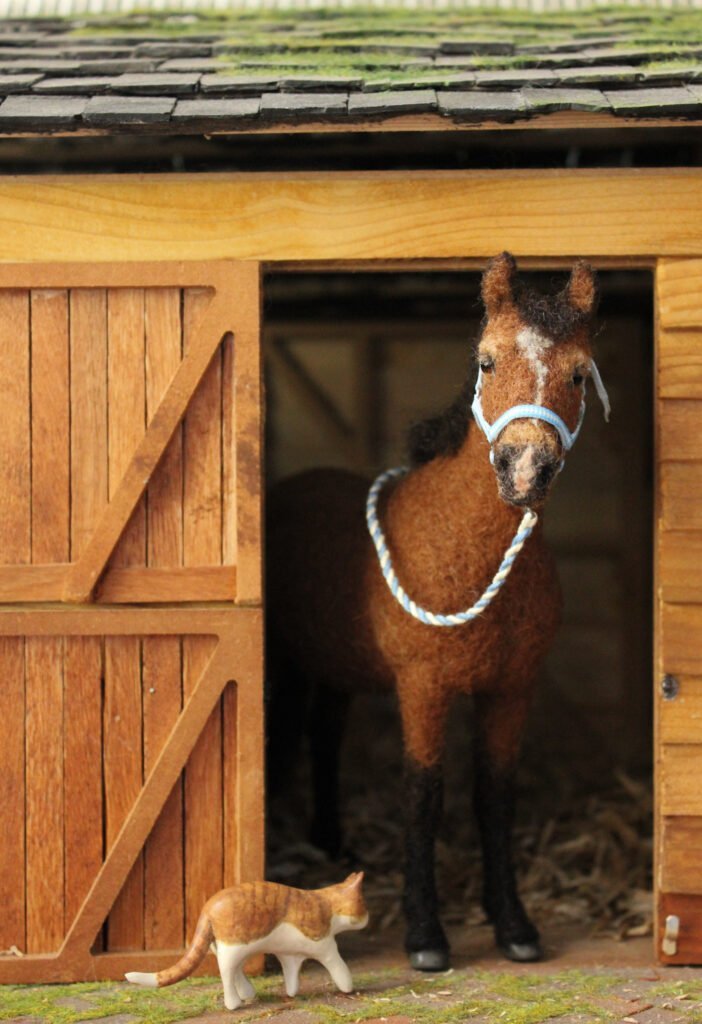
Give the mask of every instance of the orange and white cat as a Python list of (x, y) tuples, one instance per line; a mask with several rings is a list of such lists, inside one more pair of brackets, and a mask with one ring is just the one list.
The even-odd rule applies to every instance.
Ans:
[(191, 946), (175, 965), (158, 973), (131, 972), (126, 974), (127, 981), (150, 987), (163, 987), (182, 980), (193, 972), (211, 947), (216, 955), (223, 984), (225, 1007), (231, 1011), (255, 996), (255, 990), (243, 971), (245, 960), (256, 953), (273, 953), (281, 963), (286, 991), (289, 996), (297, 994), (300, 968), (305, 959), (315, 959), (324, 966), (339, 989), (345, 993), (352, 990), (351, 974), (338, 949), (335, 936), (342, 931), (360, 929), (367, 925), (368, 915), (362, 892), (363, 872), (350, 875), (344, 882), (316, 890), (305, 891), (269, 882), (244, 883), (218, 892), (203, 907)]

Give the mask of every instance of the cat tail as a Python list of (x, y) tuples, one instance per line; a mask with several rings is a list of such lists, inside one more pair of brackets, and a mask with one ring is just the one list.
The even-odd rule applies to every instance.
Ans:
[(205, 957), (211, 944), (214, 940), (214, 933), (208, 917), (203, 913), (199, 918), (193, 939), (188, 949), (178, 962), (169, 968), (156, 973), (129, 972), (125, 976), (129, 982), (147, 987), (156, 988), (164, 987), (179, 982), (191, 974)]

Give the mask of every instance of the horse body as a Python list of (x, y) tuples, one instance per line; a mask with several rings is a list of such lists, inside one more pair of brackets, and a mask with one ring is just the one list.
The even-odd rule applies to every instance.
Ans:
[[(407, 814), (405, 879), (406, 945), (414, 967), (439, 970), (448, 964), (448, 946), (439, 920), (434, 874), (434, 840), (440, 817), (444, 726), (455, 694), (472, 693), (475, 707), (475, 804), (484, 851), (484, 906), (494, 925), (499, 946), (511, 959), (532, 960), (540, 956), (539, 939), (518, 898), (510, 850), (514, 771), (538, 668), (553, 639), (560, 620), (560, 592), (553, 562), (538, 523), (500, 593), (480, 617), (457, 627), (436, 627), (414, 620), (396, 601), (383, 578), (364, 518), (368, 482), (344, 471), (320, 470), (300, 475), (278, 486), (270, 498), (268, 538), (268, 608), (272, 658), (278, 673), (305, 679), (316, 695), (311, 725), (316, 804), (314, 834), (330, 850), (338, 845), (336, 757), (343, 730), (343, 713), (348, 694), (371, 685), (396, 689), (403, 731)], [(427, 437), (418, 439), (413, 470), (383, 492), (378, 510), (397, 576), (414, 601), (433, 612), (448, 614), (473, 605), (492, 578), (517, 528), (525, 503), (541, 506), (564, 454), (557, 432), (544, 423), (528, 420), (510, 423), (493, 449), (471, 422), (466, 393), (444, 417), (431, 422)], [(557, 328), (568, 331), (560, 345), (531, 326), (534, 317), (518, 309), (513, 292), (513, 261), (504, 255), (492, 263), (482, 284), (489, 319), (481, 341), (481, 365), (486, 376), (499, 364), (500, 373), (483, 386), (483, 409), (492, 422), (508, 406), (537, 399), (559, 409), (574, 430), (583, 393), (579, 368), (589, 359), (587, 321), (595, 300), (591, 271), (574, 282), (585, 290), (589, 307), (581, 319), (558, 307)], [(579, 297), (571, 279), (570, 303)]]

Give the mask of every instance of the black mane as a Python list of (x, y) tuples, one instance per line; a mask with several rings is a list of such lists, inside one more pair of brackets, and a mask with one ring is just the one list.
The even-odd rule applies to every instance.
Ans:
[(410, 428), (408, 436), (408, 448), (411, 466), (422, 465), (441, 455), (455, 455), (461, 447), (466, 437), (472, 418), (471, 408), (473, 389), (473, 382), (468, 379), (457, 396), (448, 408), (441, 413), (414, 424)]
[(576, 330), (591, 323), (592, 315), (577, 309), (570, 303), (566, 289), (551, 295), (540, 293), (522, 286), (518, 289), (515, 299), (518, 311), (528, 326), (534, 328), (555, 342), (562, 341), (573, 335)]

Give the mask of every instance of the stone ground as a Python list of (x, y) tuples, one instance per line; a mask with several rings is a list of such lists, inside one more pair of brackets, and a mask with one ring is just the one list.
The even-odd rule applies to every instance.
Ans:
[(474, 1024), (585, 1024), (611, 1021), (626, 1024), (702, 1024), (702, 968), (662, 968), (655, 964), (650, 937), (619, 943), (609, 939), (583, 939), (573, 927), (546, 930), (547, 961), (533, 966), (508, 965), (494, 953), (486, 927), (453, 934), (454, 965), (451, 971), (430, 977), (410, 971), (402, 958), (400, 933), (341, 936), (344, 950), (354, 975), (356, 990), (348, 997), (335, 992), (324, 972), (310, 963), (303, 968), (302, 992), (295, 1000), (284, 997), (278, 972), (254, 980), (259, 1000), (235, 1012), (224, 1011), (219, 984), (208, 978), (195, 979), (166, 990), (149, 991), (122, 984), (93, 983), (88, 985), (12, 987), (0, 988), (0, 1020), (14, 1024), (163, 1024), (187, 1020), (191, 1024), (218, 1024), (266, 1020), (276, 1024), (322, 1024), (364, 1022), (371, 1024), (439, 1024), (468, 1021)]

